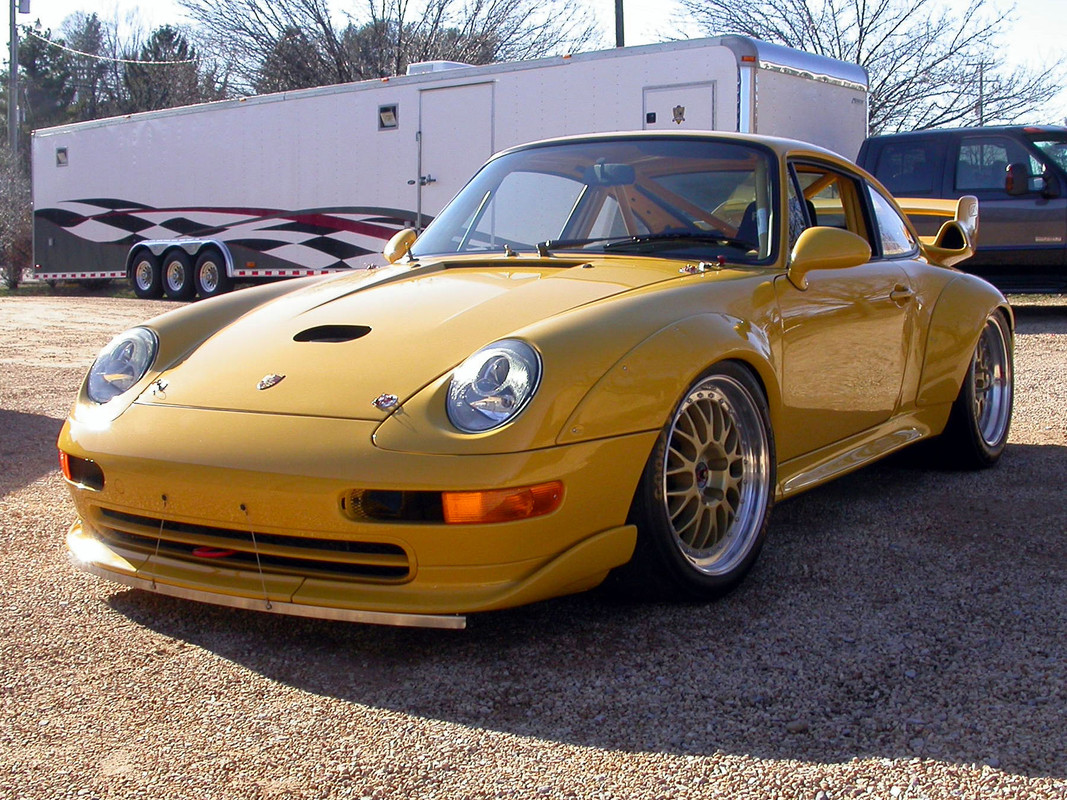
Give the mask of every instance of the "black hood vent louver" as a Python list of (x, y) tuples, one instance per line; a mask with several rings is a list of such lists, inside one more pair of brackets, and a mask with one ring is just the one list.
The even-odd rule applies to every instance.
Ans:
[(371, 330), (370, 326), (356, 325), (347, 325), (340, 324), (317, 326), (297, 333), (293, 338), (295, 342), (308, 342), (341, 343), (355, 340), (368, 334)]

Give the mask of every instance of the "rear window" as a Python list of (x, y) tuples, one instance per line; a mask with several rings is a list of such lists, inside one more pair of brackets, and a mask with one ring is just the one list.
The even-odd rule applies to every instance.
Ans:
[(874, 172), (875, 176), (896, 196), (925, 196), (935, 194), (935, 182), (940, 175), (939, 147), (933, 139), (886, 142), (881, 149)]

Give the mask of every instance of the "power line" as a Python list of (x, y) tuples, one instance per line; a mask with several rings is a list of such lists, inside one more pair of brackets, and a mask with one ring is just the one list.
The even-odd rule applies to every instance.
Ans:
[(147, 65), (180, 65), (196, 63), (196, 59), (192, 59), (169, 61), (159, 61), (116, 58), (89, 53), (74, 49), (46, 38), (32, 30), (25, 30), (29, 35), (53, 47), (78, 56), (96, 60), (124, 64)]

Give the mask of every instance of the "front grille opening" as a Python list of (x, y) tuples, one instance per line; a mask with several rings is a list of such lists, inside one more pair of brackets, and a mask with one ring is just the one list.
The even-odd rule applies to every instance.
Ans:
[(340, 502), (342, 512), (351, 519), (358, 521), (380, 521), (418, 523), (444, 523), (443, 507), (440, 492), (420, 491), (376, 490), (353, 489), (341, 497)]
[[(264, 572), (293, 575), (310, 575), (339, 579), (395, 583), (411, 578), (411, 564), (403, 547), (389, 543), (303, 537), (256, 532), (254, 540), (249, 531), (167, 521), (101, 508), (100, 514), (103, 521), (111, 525), (103, 532), (114, 544), (145, 554), (155, 553), (175, 559), (248, 570), (258, 570), (256, 554)], [(204, 548), (234, 552), (223, 557), (199, 556), (194, 552)]]

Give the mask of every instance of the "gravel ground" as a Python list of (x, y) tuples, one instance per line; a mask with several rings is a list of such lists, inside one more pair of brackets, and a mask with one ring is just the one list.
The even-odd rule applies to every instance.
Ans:
[(115, 586), (68, 567), (62, 541), (73, 512), (56, 466), (54, 441), (85, 367), (111, 335), (167, 305), (112, 297), (0, 297), (0, 529), (4, 550), (0, 604), (0, 796), (23, 798), (715, 798), (1067, 798), (1067, 422), (1067, 305), (1054, 299), (1019, 309), (1016, 414), (1009, 448), (997, 470), (966, 474), (940, 472), (900, 457), (778, 506), (763, 557), (742, 588), (722, 601), (705, 606), (625, 605), (597, 592), (473, 618), (466, 632), (407, 630), (303, 620), (189, 604)]

